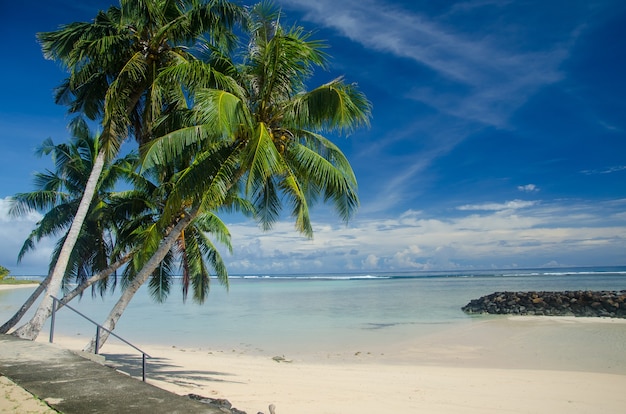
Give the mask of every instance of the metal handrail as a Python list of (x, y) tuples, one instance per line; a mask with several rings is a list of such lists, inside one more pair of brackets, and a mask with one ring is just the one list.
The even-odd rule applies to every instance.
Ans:
[(104, 330), (115, 337), (136, 350), (142, 354), (142, 381), (146, 381), (146, 358), (152, 358), (151, 356), (134, 345), (119, 336), (103, 326), (99, 324), (77, 310), (67, 304), (63, 304), (61, 300), (53, 296), (51, 296), (53, 300), (51, 319), (51, 324), (49, 342), (53, 343), (55, 319), (56, 309), (57, 311), (57, 302), (73, 311), (85, 319), (97, 326), (96, 331), (96, 340), (94, 354), (98, 354), (99, 349), (100, 329)]

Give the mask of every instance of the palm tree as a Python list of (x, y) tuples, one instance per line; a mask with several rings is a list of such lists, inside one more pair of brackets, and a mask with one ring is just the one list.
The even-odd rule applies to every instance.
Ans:
[[(292, 207), (291, 214), (296, 218), (296, 229), (311, 238), (313, 232), (309, 216), (309, 205), (319, 198), (332, 203), (342, 219), (348, 220), (358, 206), (357, 182), (349, 163), (340, 149), (320, 133), (327, 132), (349, 132), (370, 122), (371, 105), (354, 84), (346, 84), (341, 77), (309, 91), (305, 87), (315, 67), (326, 67), (325, 43), (310, 40), (311, 35), (298, 26), (285, 31), (279, 24), (280, 15), (266, 2), (253, 7), (249, 17), (251, 37), (243, 63), (238, 66), (225, 56), (214, 53), (213, 64), (237, 80), (238, 85), (229, 90), (204, 88), (195, 93), (195, 105), (186, 117), (190, 125), (150, 141), (143, 152), (144, 167), (171, 161), (180, 154), (183, 148), (213, 148), (218, 143), (229, 146), (237, 151), (239, 177), (243, 177), (244, 192), (255, 203), (258, 221), (268, 230), (280, 214), (282, 194)], [(190, 197), (199, 193), (203, 174), (190, 172), (186, 176), (187, 183), (179, 186), (179, 198)], [(207, 165), (198, 159), (194, 166), (201, 172)], [(171, 197), (176, 202), (176, 191)]]
[[(200, 214), (179, 232), (172, 233), (179, 234), (178, 238), (170, 237), (172, 242), (164, 258), (154, 265), (141, 260), (152, 256), (134, 256), (140, 260), (132, 260), (126, 268), (127, 272), (124, 279), (126, 285), (120, 298), (110, 313), (118, 316), (113, 324), (107, 323), (102, 325), (109, 330), (113, 330), (117, 321), (140, 287), (150, 278), (149, 287), (152, 297), (161, 302), (165, 301), (170, 293), (179, 263), (183, 273), (183, 299), (187, 298), (189, 287), (191, 287), (193, 302), (202, 303), (206, 300), (209, 291), (211, 274), (215, 275), (219, 283), (228, 287), (228, 274), (224, 263), (218, 250), (211, 237), (215, 238), (227, 247), (231, 252), (230, 234), (222, 221), (214, 214), (210, 212), (204, 214)], [(96, 351), (96, 340), (94, 336), (84, 349), (87, 353)], [(105, 343), (109, 335), (108, 331), (102, 331), (99, 336), (99, 348)]]
[[(126, 268), (124, 274), (125, 287), (122, 294), (106, 321), (102, 325), (109, 331), (113, 330), (117, 322), (139, 288), (149, 279), (151, 295), (159, 301), (165, 300), (169, 294), (177, 262), (182, 269), (183, 281), (183, 298), (186, 299), (190, 286), (193, 293), (193, 300), (201, 304), (205, 301), (209, 290), (211, 273), (215, 274), (221, 284), (228, 286), (228, 277), (225, 265), (212, 239), (216, 240), (231, 250), (230, 235), (227, 228), (214, 212), (219, 209), (230, 208), (245, 212), (251, 208), (245, 201), (238, 198), (232, 185), (229, 195), (217, 196), (224, 187), (224, 176), (232, 180), (226, 171), (229, 151), (221, 151), (213, 153), (212, 169), (204, 171), (208, 181), (212, 181), (202, 196), (191, 199), (182, 200), (176, 208), (173, 204), (171, 194), (188, 170), (188, 167), (177, 172), (170, 169), (171, 165), (154, 167), (148, 171), (143, 171), (146, 177), (151, 172), (158, 172), (152, 176), (161, 180), (165, 177), (170, 179), (153, 184), (148, 180), (144, 181), (142, 192), (150, 197), (154, 206), (153, 214), (147, 214), (141, 226), (131, 225), (132, 232), (140, 241), (142, 247), (137, 252)], [(99, 346), (103, 345), (109, 335), (107, 330), (99, 334)], [(95, 336), (84, 350), (90, 352), (95, 351), (96, 341)]]
[(163, 109), (175, 104), (169, 98), (180, 99), (184, 94), (180, 83), (160, 83), (156, 88), (155, 79), (174, 80), (159, 75), (166, 67), (185, 66), (188, 84), (205, 79), (206, 67), (197, 73), (196, 59), (189, 49), (201, 36), (209, 35), (214, 46), (224, 48), (231, 46), (233, 39), (230, 28), (243, 17), (242, 9), (225, 0), (203, 0), (157, 1), (120, 0), (120, 8), (112, 7), (105, 12), (100, 12), (91, 23), (75, 23), (63, 26), (57, 31), (38, 34), (45, 57), (60, 61), (70, 70), (70, 75), (57, 91), (57, 102), (67, 104), (71, 113), (82, 113), (91, 119), (102, 119), (102, 146), (85, 187), (82, 199), (51, 275), (46, 294), (33, 318), (25, 325), (15, 331), (15, 335), (34, 340), (51, 312), (53, 295), (60, 289), (65, 271), (85, 218), (106, 159), (110, 159), (118, 153), (122, 141), (131, 133), (141, 144), (151, 138), (151, 123), (159, 117)]
[[(213, 211), (207, 211), (196, 216), (180, 235), (164, 259), (153, 272), (150, 287), (152, 295), (157, 301), (164, 301), (169, 294), (173, 275), (182, 274), (182, 286), (183, 300), (186, 300), (191, 285), (194, 301), (201, 304), (205, 301), (209, 286), (209, 269), (213, 270), (221, 284), (229, 285), (226, 270), (216, 247), (207, 235), (211, 235), (219, 242), (231, 250), (229, 230)], [(127, 221), (120, 230), (120, 240), (129, 240), (132, 246), (141, 245), (123, 273), (123, 281), (127, 282), (133, 280), (144, 267), (144, 263), (149, 260), (163, 238), (167, 237), (180, 218), (185, 215), (193, 203), (191, 200), (183, 202), (172, 221), (168, 222), (163, 220), (163, 212), (166, 208), (171, 192), (180, 176), (185, 173), (185, 165), (189, 165), (191, 154), (179, 160), (179, 165), (164, 165), (145, 170), (135, 176), (133, 183), (135, 189), (130, 192), (135, 195), (127, 198), (133, 205), (129, 205), (129, 216), (133, 218)], [(229, 207), (248, 214), (251, 207), (233, 194), (224, 200), (222, 209)], [(142, 204), (142, 214), (137, 214), (137, 203)], [(177, 273), (178, 264), (182, 272)]]
[(153, 140), (145, 145), (144, 168), (170, 164), (191, 151), (195, 153), (188, 167), (182, 170), (170, 192), (160, 220), (175, 225), (125, 291), (102, 325), (111, 331), (133, 295), (155, 270), (184, 231), (200, 214), (212, 211), (226, 204), (229, 196), (240, 187), (253, 203), (258, 221), (268, 230), (279, 216), (282, 195), (290, 202), (297, 229), (310, 238), (313, 232), (309, 217), (309, 204), (319, 197), (333, 202), (342, 219), (347, 220), (358, 206), (356, 178), (345, 156), (330, 140), (320, 135), (319, 131), (348, 132), (369, 122), (370, 104), (354, 85), (348, 85), (338, 78), (309, 92), (305, 91), (305, 81), (313, 74), (312, 67), (325, 65), (322, 43), (308, 40), (310, 35), (298, 27), (285, 31), (278, 23), (278, 13), (268, 12), (267, 4), (251, 8), (252, 36), (244, 64), (237, 66), (224, 55), (214, 54), (213, 64), (237, 80), (237, 85), (223, 83), (231, 90), (205, 88), (195, 93), (195, 104), (189, 111), (171, 112), (170, 117), (187, 125)]
[[(55, 144), (48, 138), (38, 150), (39, 155), (50, 155), (56, 165), (56, 171), (35, 174), (35, 183), (37, 190), (27, 193), (17, 193), (12, 200), (11, 214), (19, 216), (35, 210), (46, 213), (28, 237), (18, 255), (18, 262), (44, 237), (55, 235), (66, 229), (72, 221), (82, 197), (83, 190), (91, 172), (93, 164), (99, 152), (101, 142), (98, 136), (93, 136), (84, 120), (78, 118), (70, 124), (72, 136), (68, 144)], [(77, 248), (73, 250), (70, 260), (71, 265), (67, 267), (63, 281), (82, 282), (87, 276), (105, 269), (109, 266), (109, 260), (119, 258), (120, 251), (114, 252), (116, 225), (120, 220), (114, 216), (112, 205), (115, 201), (114, 189), (121, 179), (131, 181), (138, 159), (136, 153), (130, 153), (105, 166), (99, 180), (94, 199), (78, 240)], [(58, 242), (52, 256), (50, 272), (58, 258), (66, 233)]]
[[(100, 147), (100, 137), (92, 135), (85, 121), (78, 117), (69, 125), (72, 136), (68, 143), (56, 144), (50, 139), (45, 140), (36, 152), (39, 156), (50, 155), (55, 165), (55, 170), (36, 174), (35, 179), (36, 190), (28, 193), (18, 193), (12, 199), (11, 214), (15, 216), (26, 214), (34, 209), (45, 214), (25, 241), (18, 255), (18, 263), (43, 238), (63, 234), (57, 243), (51, 258), (50, 273), (59, 257), (61, 247), (67, 236), (67, 230), (75, 215), (82, 196), (82, 191), (89, 176)], [(104, 274), (99, 278), (101, 294), (107, 288), (106, 277), (127, 260), (125, 252), (114, 247), (117, 219), (111, 205), (114, 200), (113, 190), (120, 179), (130, 180), (137, 163), (137, 155), (131, 153), (106, 166), (97, 187), (95, 197), (77, 241), (77, 248), (73, 250), (62, 283), (75, 282), (81, 284), (87, 280), (87, 276), (95, 273)], [(48, 276), (26, 302), (16, 315), (0, 328), (0, 332), (5, 333), (15, 325), (49, 283)]]

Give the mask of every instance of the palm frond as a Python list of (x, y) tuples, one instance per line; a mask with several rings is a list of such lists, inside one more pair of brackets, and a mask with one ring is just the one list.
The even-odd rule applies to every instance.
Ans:
[(205, 89), (197, 92), (196, 96), (194, 121), (214, 130), (216, 135), (233, 139), (242, 127), (249, 128), (252, 126), (252, 118), (247, 108), (239, 97), (234, 94), (224, 90), (214, 89)]
[(258, 223), (264, 231), (270, 230), (279, 217), (282, 206), (281, 202), (275, 181), (273, 177), (267, 177), (262, 184), (256, 184), (254, 187), (254, 192), (249, 196), (255, 209), (254, 215)]
[(371, 105), (367, 100), (364, 94), (356, 89), (353, 85), (348, 85), (340, 78), (294, 98), (287, 113), (290, 121), (297, 129), (327, 130), (331, 131), (350, 132), (362, 126), (369, 126), (369, 121), (371, 114)]
[(195, 228), (204, 233), (208, 233), (218, 241), (218, 242), (226, 247), (230, 253), (232, 253), (231, 234), (224, 222), (213, 212), (206, 212), (194, 220), (193, 224)]
[(165, 223), (170, 222), (175, 215), (180, 214), (181, 207), (187, 203), (199, 203), (206, 212), (221, 206), (227, 198), (230, 190), (237, 180), (238, 169), (237, 168), (238, 154), (236, 146), (223, 146), (212, 151), (199, 154), (193, 162), (181, 173), (168, 197), (161, 219)]
[(301, 130), (296, 132), (300, 139), (300, 143), (305, 147), (316, 153), (325, 159), (342, 173), (355, 189), (357, 184), (357, 179), (347, 158), (337, 145), (327, 138), (319, 134), (308, 131)]
[(175, 267), (173, 267), (171, 259), (164, 259), (152, 275), (149, 282), (149, 291), (152, 298), (159, 303), (164, 303), (171, 291), (173, 284), (173, 276)]
[(284, 165), (273, 141), (271, 133), (266, 124), (259, 122), (252, 135), (247, 143), (242, 162), (248, 172), (244, 190), (246, 194), (253, 194), (255, 187), (264, 186), (267, 179), (272, 175), (284, 173)]
[[(314, 184), (314, 188), (319, 190), (323, 196), (325, 201), (331, 200), (340, 217), (347, 222), (357, 209), (359, 205), (357, 190), (357, 183), (353, 172), (346, 160), (339, 157), (334, 158), (335, 163), (303, 145), (291, 147), (289, 154), (290, 159), (294, 160), (291, 164), (302, 181), (308, 181)], [(337, 165), (337, 160), (341, 161), (341, 164)]]
[(185, 113), (175, 113), (174, 116), (181, 116), (177, 121), (179, 128), (154, 139), (142, 148), (143, 163), (141, 168), (146, 169), (174, 162), (186, 151), (191, 148), (195, 150), (210, 150), (217, 145), (221, 145), (221, 141), (234, 139), (242, 124), (249, 124), (250, 120), (248, 115), (239, 98), (227, 92), (213, 89), (208, 89), (197, 92), (196, 97), (197, 103), (193, 112)]
[(292, 215), (295, 219), (295, 225), (296, 229), (308, 238), (313, 238), (313, 231), (310, 219), (309, 208), (307, 198), (300, 182), (294, 174), (291, 171), (281, 182), (281, 187), (287, 196), (292, 206)]

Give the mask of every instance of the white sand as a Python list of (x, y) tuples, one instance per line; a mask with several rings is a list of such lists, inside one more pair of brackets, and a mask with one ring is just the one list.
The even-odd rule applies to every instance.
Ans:
[(26, 283), (24, 284), (0, 284), (0, 291), (3, 290), (7, 290), (19, 288), (32, 288), (37, 286), (37, 283)]
[[(435, 334), (379, 349), (348, 350), (284, 356), (289, 362), (276, 362), (273, 355), (256, 355), (247, 349), (219, 350), (207, 348), (183, 349), (165, 345), (137, 345), (156, 358), (148, 360), (148, 382), (180, 394), (194, 393), (213, 398), (227, 398), (236, 408), (254, 414), (260, 411), (268, 413), (268, 404), (275, 404), (277, 414), (334, 414), (399, 412), (404, 413), (527, 413), (531, 412), (578, 413), (622, 413), (626, 403), (626, 320), (567, 318), (491, 318), (485, 317)], [(133, 349), (111, 341), (102, 350), (109, 361), (133, 375), (140, 375), (140, 358)], [(58, 338), (56, 343), (73, 348), (84, 345), (86, 338)]]

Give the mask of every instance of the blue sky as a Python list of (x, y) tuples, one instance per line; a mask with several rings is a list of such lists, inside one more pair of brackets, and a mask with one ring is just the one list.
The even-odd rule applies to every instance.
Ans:
[[(626, 265), (626, 3), (622, 0), (515, 1), (497, 0), (439, 1), (341, 0), (277, 0), (289, 22), (299, 23), (329, 42), (332, 68), (315, 76), (318, 84), (342, 75), (361, 87), (373, 104), (372, 127), (335, 140), (345, 152), (357, 174), (361, 204), (358, 214), (346, 226), (321, 205), (312, 210), (316, 238), (308, 241), (293, 231), (293, 223), (285, 219), (265, 234), (251, 222), (228, 216), (235, 253), (226, 258), (231, 274), (253, 273), (356, 272), (618, 265)], [(34, 33), (54, 29), (60, 24), (88, 20), (112, 1), (43, 1), (39, 3), (0, 1), (0, 34), (6, 43), (0, 73), (0, 137), (4, 145), (0, 165), (0, 263), (17, 274), (44, 274), (52, 241), (45, 241), (17, 267), (15, 263), (18, 250), (38, 218), (37, 214), (17, 219), (6, 216), (8, 196), (32, 189), (32, 173), (50, 167), (49, 160), (36, 158), (32, 152), (47, 136), (60, 143), (67, 138), (65, 109), (52, 103), (52, 90), (65, 76), (55, 63), (43, 59)]]

